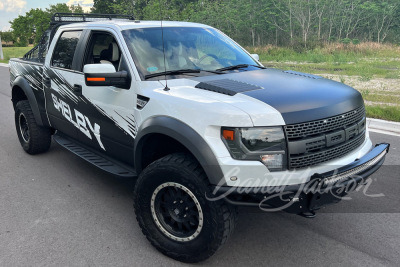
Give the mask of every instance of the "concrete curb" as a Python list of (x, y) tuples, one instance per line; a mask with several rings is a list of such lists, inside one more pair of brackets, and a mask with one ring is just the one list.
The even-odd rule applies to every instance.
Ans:
[(0, 66), (3, 67), (9, 67), (9, 64), (1, 63), (0, 62)]
[(382, 133), (391, 135), (400, 136), (400, 123), (398, 122), (394, 122), (377, 119), (367, 118), (367, 124), (370, 131)]

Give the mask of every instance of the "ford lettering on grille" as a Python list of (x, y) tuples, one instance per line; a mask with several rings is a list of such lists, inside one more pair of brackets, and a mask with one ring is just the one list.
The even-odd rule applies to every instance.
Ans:
[(360, 146), (365, 139), (365, 131), (366, 127), (365, 110), (363, 106), (350, 112), (318, 121), (285, 126), (285, 131), (288, 139), (289, 161), (289, 166), (291, 169), (296, 168), (303, 168), (325, 162), (342, 156), (352, 151)]

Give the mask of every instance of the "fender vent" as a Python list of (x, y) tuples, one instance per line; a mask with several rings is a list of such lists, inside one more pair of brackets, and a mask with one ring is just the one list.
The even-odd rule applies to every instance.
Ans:
[(227, 95), (232, 96), (236, 95), (238, 93), (262, 89), (265, 89), (262, 87), (242, 82), (229, 79), (220, 79), (222, 80), (217, 80), (205, 82), (202, 82), (196, 85), (195, 88), (202, 89)]
[(300, 72), (293, 71), (289, 70), (290, 71), (284, 71), (284, 73), (290, 74), (294, 75), (308, 78), (313, 79), (322, 79), (322, 77), (320, 76), (309, 74), (304, 73)]

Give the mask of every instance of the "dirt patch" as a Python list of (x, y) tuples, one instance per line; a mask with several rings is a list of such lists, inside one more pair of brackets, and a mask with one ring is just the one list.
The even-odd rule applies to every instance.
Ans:
[(370, 106), (387, 106), (400, 107), (400, 105), (398, 104), (391, 103), (379, 102), (368, 101), (364, 100), (365, 105)]
[(359, 76), (334, 75), (332, 74), (320, 74), (320, 76), (340, 82), (341, 82), (354, 88), (361, 92), (365, 92), (381, 94), (400, 95), (400, 80), (398, 79), (373, 78), (367, 81), (363, 80), (363, 77)]
[[(380, 106), (384, 105), (389, 106), (400, 107), (399, 101), (400, 97), (400, 80), (397, 79), (372, 78), (367, 81), (363, 80), (363, 77), (359, 76), (331, 75), (333, 74), (323, 74), (319, 76), (343, 83), (352, 87), (361, 92), (364, 96), (364, 98), (368, 98), (380, 96), (391, 97), (391, 100), (386, 101), (376, 101), (364, 100), (365, 104), (369, 106)], [(377, 99), (382, 99), (382, 97), (380, 98)]]

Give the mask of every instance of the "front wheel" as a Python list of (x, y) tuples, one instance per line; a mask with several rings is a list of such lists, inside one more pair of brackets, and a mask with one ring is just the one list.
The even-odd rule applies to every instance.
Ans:
[(204, 172), (195, 159), (187, 154), (180, 153), (167, 156), (151, 164), (143, 171), (138, 180), (134, 192), (134, 206), (138, 222), (144, 234), (153, 245), (164, 254), (170, 257), (183, 262), (199, 262), (212, 256), (227, 239), (233, 230), (237, 216), (236, 208), (222, 201), (208, 201), (206, 195), (211, 195), (211, 190)]

